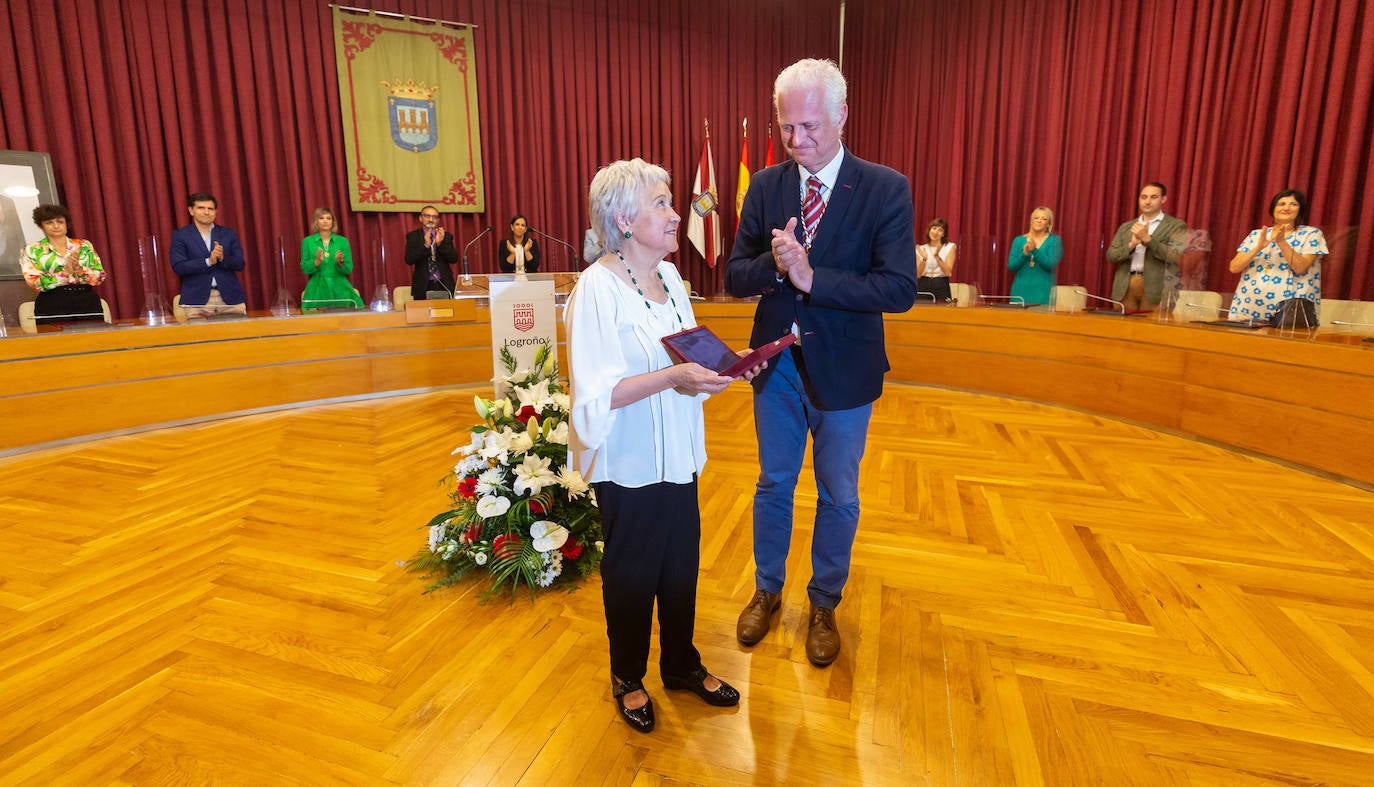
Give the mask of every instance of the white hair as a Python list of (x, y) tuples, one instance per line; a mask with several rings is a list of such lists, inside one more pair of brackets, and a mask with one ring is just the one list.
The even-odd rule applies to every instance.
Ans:
[(600, 247), (610, 252), (616, 252), (621, 249), (624, 239), (619, 223), (620, 218), (632, 223), (637, 217), (640, 206), (646, 194), (657, 184), (670, 184), (669, 173), (660, 166), (646, 162), (640, 158), (613, 162), (600, 169), (591, 181), (588, 197), (590, 224)]
[(823, 98), (823, 105), (832, 123), (839, 124), (842, 108), (847, 100), (847, 86), (845, 78), (835, 63), (827, 59), (803, 59), (785, 68), (776, 78), (773, 95), (774, 110), (776, 115), (780, 94), (821, 90)]

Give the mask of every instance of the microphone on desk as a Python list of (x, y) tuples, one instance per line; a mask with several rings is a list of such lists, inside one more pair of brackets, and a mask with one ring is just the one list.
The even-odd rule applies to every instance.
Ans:
[(1126, 315), (1126, 308), (1123, 302), (1100, 296), (1088, 292), (1085, 288), (1079, 287), (1074, 290), (1074, 293), (1094, 300), (1110, 303), (1119, 308), (1122, 315)]
[(1214, 307), (1204, 303), (1190, 302), (1184, 302), (1183, 305), (1185, 308), (1196, 309), (1213, 312), (1217, 314), (1229, 314), (1230, 308)]
[(1012, 295), (1002, 296), (996, 295), (978, 294), (978, 300), (997, 301), (1004, 301), (1009, 305), (1014, 306), (1025, 307), (1026, 303), (1024, 297), (1019, 295)]
[(472, 245), (485, 235), (493, 231), (493, 226), (488, 225), (476, 236), (464, 246), (462, 262), (463, 266), (462, 282), (466, 285), (471, 283), (471, 277), (469, 273), (468, 258), (468, 251)]
[(577, 270), (577, 266), (576, 261), (579, 257), (576, 249), (569, 243), (563, 240), (547, 234), (532, 227), (528, 227), (528, 231), (533, 234), (540, 236), (559, 244), (567, 248), (571, 255), (570, 260), (572, 260), (572, 270)]

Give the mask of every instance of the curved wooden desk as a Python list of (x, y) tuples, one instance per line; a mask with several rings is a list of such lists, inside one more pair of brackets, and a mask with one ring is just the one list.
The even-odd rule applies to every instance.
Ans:
[[(1374, 485), (1374, 345), (1348, 334), (1284, 336), (1182, 323), (1163, 323), (1142, 317), (1055, 314), (1014, 309), (920, 306), (886, 321), (892, 381), (946, 386), (1019, 397), (1079, 408), (1218, 441)], [(734, 346), (745, 346), (752, 322), (753, 304), (695, 303), (696, 315)]]
[[(1334, 334), (1295, 338), (1114, 316), (1060, 315), (1012, 309), (920, 307), (886, 320), (892, 381), (939, 385), (1027, 398), (1078, 408), (1199, 436), (1374, 485), (1374, 347), (1354, 336)], [(47, 334), (0, 340), (0, 454), (80, 437), (300, 404), (487, 382), (492, 372), (488, 312), (468, 300), (454, 323), (407, 325), (405, 313), (357, 312)], [(747, 344), (755, 304), (735, 301), (694, 302), (697, 317), (737, 348)]]
[(0, 436), (0, 454), (70, 439), (292, 405), (485, 382), (491, 379), (490, 333), (487, 312), (472, 301), (462, 301), (452, 323), (408, 324), (406, 312), (350, 312), (198, 322), (160, 326), (129, 326), (50, 333), (0, 339), (0, 418), (6, 426)]

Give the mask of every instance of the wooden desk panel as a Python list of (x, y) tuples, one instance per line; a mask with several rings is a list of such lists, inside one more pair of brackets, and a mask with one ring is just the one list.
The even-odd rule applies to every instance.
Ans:
[(0, 417), (6, 426), (0, 434), (0, 453), (60, 440), (265, 408), (354, 396), (486, 382), (491, 376), (490, 332), (482, 310), (480, 322), (408, 325), (402, 313), (346, 313), (47, 334), (0, 341)]
[[(886, 319), (891, 381), (941, 385), (1045, 401), (1185, 432), (1374, 484), (1374, 347), (1342, 335), (1284, 338), (1143, 319), (1052, 314), (1010, 309), (965, 309), (924, 307)], [(360, 395), (487, 382), (492, 371), (486, 310), (474, 322), (407, 326), (403, 313), (344, 313), (43, 335), (0, 340), (0, 452), (51, 441), (268, 407)], [(695, 315), (733, 346), (745, 347), (752, 326), (753, 302), (694, 302)], [(560, 320), (560, 359), (567, 370)], [(42, 420), (43, 432), (26, 426)]]
[[(1374, 485), (1374, 346), (1345, 333), (1278, 335), (1132, 317), (1054, 314), (1017, 309), (920, 307), (885, 319), (892, 381), (939, 385), (1045, 401), (1188, 433)], [(732, 344), (744, 347), (751, 326), (754, 303), (694, 303), (698, 318)]]

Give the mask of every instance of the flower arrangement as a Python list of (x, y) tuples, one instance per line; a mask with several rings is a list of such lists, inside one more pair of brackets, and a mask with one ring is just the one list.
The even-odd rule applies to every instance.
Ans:
[(536, 352), (533, 368), (516, 370), (517, 360), (504, 348), (500, 356), (507, 370), (505, 396), (491, 401), (474, 396), (474, 407), (482, 422), (472, 428), (470, 442), (452, 452), (462, 456), (446, 479), (451, 507), (428, 522), (428, 543), (407, 566), (410, 570), (439, 576), (426, 592), (452, 585), (474, 570), (486, 570), (492, 583), (482, 597), (483, 603), (507, 587), (513, 596), (522, 584), (533, 593), (575, 573), (582, 578), (598, 566), (604, 547), (594, 493), (578, 471), (567, 467), (570, 397), (558, 379), (557, 357), (546, 344)]

